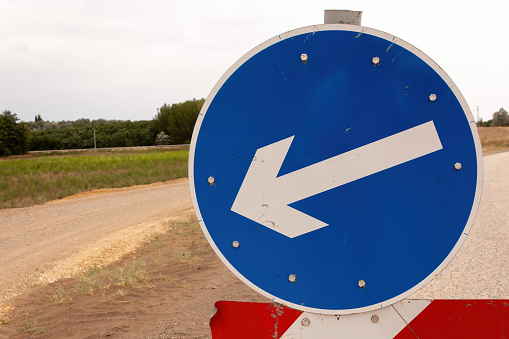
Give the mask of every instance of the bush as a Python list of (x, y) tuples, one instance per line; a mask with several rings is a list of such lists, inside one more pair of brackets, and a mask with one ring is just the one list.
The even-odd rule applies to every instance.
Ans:
[(169, 136), (164, 133), (164, 131), (161, 131), (157, 136), (155, 141), (155, 145), (169, 145), (171, 144)]
[(29, 129), (23, 122), (18, 123), (19, 120), (16, 114), (6, 110), (0, 115), (0, 156), (7, 156), (24, 154), (28, 153), (29, 147)]

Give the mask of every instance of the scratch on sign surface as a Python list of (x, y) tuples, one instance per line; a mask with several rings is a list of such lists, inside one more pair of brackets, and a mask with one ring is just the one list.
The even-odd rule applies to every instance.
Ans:
[(277, 315), (276, 320), (274, 326), (274, 334), (271, 336), (274, 338), (278, 338), (278, 327), (279, 317), (285, 313), (280, 305), (277, 309)]
[(282, 75), (285, 80), (286, 82), (287, 80), (287, 78), (286, 78), (281, 66), (279, 62), (278, 63), (279, 70), (280, 70)]
[(401, 51), (397, 54), (396, 54), (392, 61), (393, 63), (398, 55), (399, 56), (402, 52), (403, 54), (403, 51), (402, 51)]
[(342, 248), (345, 246), (346, 242), (347, 234), (351, 226), (352, 225), (349, 225), (345, 233), (344, 239), (343, 243)]
[(392, 42), (386, 50), (386, 52), (387, 54), (390, 48), (391, 48), (394, 43), (394, 41), (396, 37), (394, 36), (392, 40)]
[(354, 126), (354, 124), (351, 125), (351, 126), (346, 129), (345, 128), (345, 133), (348, 133)]
[(360, 37), (365, 31), (365, 29), (362, 29), (360, 33), (359, 31), (359, 34), (354, 38), (356, 39)]

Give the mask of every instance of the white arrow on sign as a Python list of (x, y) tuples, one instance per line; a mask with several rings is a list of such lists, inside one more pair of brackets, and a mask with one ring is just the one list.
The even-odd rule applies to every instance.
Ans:
[(260, 224), (291, 238), (322, 228), (329, 225), (287, 205), (390, 168), (443, 149), (433, 121), (428, 122), (355, 149), (279, 177), (277, 176), (292, 142), (294, 136), (279, 141), (258, 149), (254, 157), (231, 209), (235, 212)]

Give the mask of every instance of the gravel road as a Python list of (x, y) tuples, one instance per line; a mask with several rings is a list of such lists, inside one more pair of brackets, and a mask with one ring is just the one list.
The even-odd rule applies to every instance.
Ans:
[(470, 233), (462, 247), (446, 268), (434, 280), (419, 291), (411, 296), (412, 299), (502, 299), (509, 299), (509, 151), (484, 157), (484, 186), (479, 209)]
[(24, 286), (37, 283), (43, 273), (52, 269), (56, 262), (64, 260), (77, 253), (86, 246), (118, 232), (130, 228), (135, 229), (167, 220), (170, 216), (182, 214), (192, 208), (187, 179), (180, 179), (168, 184), (112, 190), (108, 190), (107, 194), (91, 194), (82, 198), (58, 200), (47, 204), (24, 208), (0, 210), (0, 303), (20, 292)]

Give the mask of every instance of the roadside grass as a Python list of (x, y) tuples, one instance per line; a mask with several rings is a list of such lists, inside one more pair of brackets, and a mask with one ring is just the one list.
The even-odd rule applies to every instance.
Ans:
[[(176, 288), (189, 288), (184, 279), (170, 276), (160, 267), (165, 266), (183, 265), (186, 267), (199, 265), (202, 255), (211, 253), (212, 250), (205, 238), (201, 236), (201, 229), (195, 217), (185, 221), (171, 221), (169, 233), (157, 235), (152, 237), (132, 254), (118, 262), (105, 267), (93, 267), (81, 273), (66, 283), (59, 282), (53, 283), (50, 289), (38, 300), (37, 304), (54, 304), (69, 305), (74, 303), (79, 297), (101, 295), (101, 302), (108, 304), (125, 303), (136, 303), (141, 295), (153, 295), (157, 286), (161, 284), (168, 284)], [(154, 258), (154, 253), (159, 254)]]
[(43, 154), (35, 156), (6, 158), (0, 162), (0, 209), (31, 206), (66, 197), (79, 193), (96, 189), (124, 187), (162, 182), (187, 176), (187, 169), (188, 149), (175, 150), (167, 149), (157, 150), (106, 152), (84, 154), (76, 153), (69, 155), (51, 155)]
[(36, 321), (32, 319), (35, 316), (39, 316), (42, 312), (43, 311), (39, 311), (34, 314), (33, 314), (29, 312), (24, 312), (22, 317), (22, 321), (24, 326), (24, 331), (31, 334), (40, 334), (45, 332), (46, 328), (38, 326)]
[(79, 296), (99, 294), (103, 296), (103, 302), (109, 303), (113, 303), (128, 295), (133, 295), (133, 291), (137, 290), (145, 292), (154, 287), (152, 286), (163, 278), (155, 275), (149, 274), (145, 267), (147, 264), (146, 260), (141, 260), (128, 261), (120, 265), (115, 265), (104, 268), (94, 267), (75, 277), (72, 286), (55, 285), (55, 289), (49, 294), (45, 295), (44, 301), (54, 304), (71, 305), (75, 300)]
[[(187, 177), (187, 161), (189, 152), (187, 146), (179, 149), (170, 149), (166, 148), (158, 149), (146, 148), (123, 150), (76, 151), (32, 154), (25, 156), (8, 157), (0, 159), (0, 209), (23, 207), (39, 204), (80, 193), (97, 189), (126, 187), (167, 181), (178, 178)], [(509, 150), (509, 127), (478, 127), (482, 148), (485, 153)]]
[(478, 131), (483, 151), (484, 153), (491, 152), (496, 152), (509, 150), (509, 127), (478, 127)]

